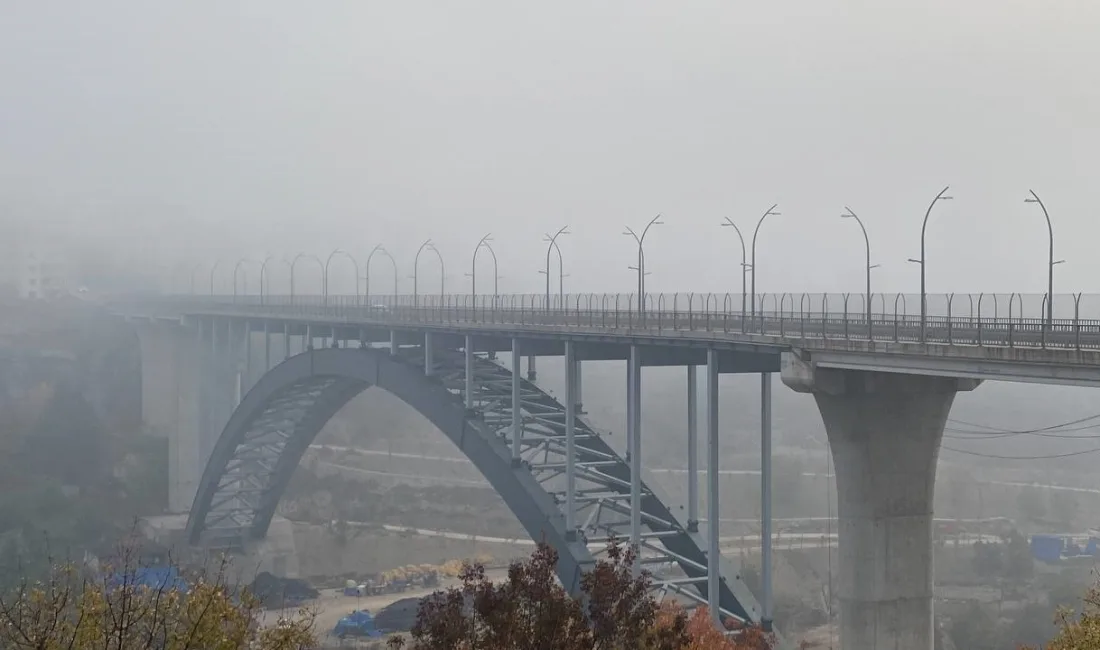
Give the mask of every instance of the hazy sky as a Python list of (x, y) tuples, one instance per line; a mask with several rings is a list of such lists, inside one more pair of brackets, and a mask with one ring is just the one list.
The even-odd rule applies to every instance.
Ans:
[[(1059, 291), (1097, 291), (1100, 231), (1100, 5), (1093, 0), (924, 2), (792, 0), (784, 2), (377, 2), (199, 1), (171, 3), (34, 1), (0, 3), (0, 210), (18, 218), (66, 224), (87, 243), (102, 233), (164, 265), (222, 257), (227, 270), (238, 257), (346, 248), (361, 258), (378, 242), (392, 249), (407, 276), (418, 243), (432, 236), (448, 262), (448, 287), (464, 292), (472, 247), (484, 232), (494, 232), (504, 291), (539, 291), (543, 233), (569, 223), (573, 234), (562, 240), (570, 290), (631, 290), (633, 243), (620, 232), (661, 212), (667, 221), (646, 240), (651, 291), (739, 289), (740, 250), (733, 232), (717, 226), (728, 215), (750, 236), (756, 217), (774, 202), (783, 214), (764, 223), (757, 246), (759, 291), (862, 291), (863, 240), (855, 223), (837, 218), (846, 203), (863, 216), (872, 240), (876, 289), (916, 291), (920, 222), (930, 199), (948, 183), (956, 199), (935, 209), (928, 230), (929, 290), (1041, 292), (1045, 287), (1046, 228), (1037, 207), (1022, 203), (1029, 187), (1040, 193), (1054, 217)], [(425, 263), (424, 281), (437, 287), (437, 270)], [(375, 281), (386, 284), (390, 273), (378, 264)]]

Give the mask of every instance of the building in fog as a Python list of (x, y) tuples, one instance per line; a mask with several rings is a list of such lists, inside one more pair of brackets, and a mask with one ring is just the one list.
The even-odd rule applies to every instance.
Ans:
[(67, 295), (69, 291), (67, 280), (67, 264), (64, 256), (57, 250), (49, 246), (37, 246), (32, 245), (23, 247), (17, 254), (18, 276), (17, 292), (21, 299), (54, 299)]
[(34, 300), (50, 300), (70, 294), (69, 280), (70, 264), (64, 249), (55, 238), (43, 232), (37, 233), (23, 229), (19, 230), (8, 230), (9, 235), (0, 247), (0, 297)]

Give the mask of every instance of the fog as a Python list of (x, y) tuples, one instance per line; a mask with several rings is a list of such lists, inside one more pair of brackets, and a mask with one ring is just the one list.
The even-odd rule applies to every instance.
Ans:
[[(0, 13), (0, 211), (12, 241), (48, 237), (66, 249), (92, 283), (206, 290), (216, 260), (215, 291), (230, 292), (235, 261), (346, 249), (362, 263), (369, 249), (381, 243), (398, 259), (400, 290), (410, 292), (413, 254), (430, 237), (446, 260), (448, 292), (469, 291), (469, 258), (479, 237), (491, 231), (500, 262), (501, 292), (540, 292), (545, 233), (571, 226), (562, 240), (567, 291), (631, 291), (635, 243), (622, 232), (664, 214), (645, 244), (650, 291), (740, 291), (738, 240), (718, 223), (730, 216), (750, 238), (757, 218), (774, 202), (780, 212), (762, 225), (757, 244), (757, 291), (862, 291), (864, 243), (855, 222), (838, 218), (846, 205), (861, 215), (870, 233), (875, 291), (917, 291), (920, 222), (935, 193), (950, 183), (953, 200), (935, 205), (927, 230), (928, 291), (1043, 292), (1046, 284), (1047, 234), (1041, 211), (1023, 200), (1033, 188), (1049, 207), (1055, 227), (1056, 292), (1092, 291), (1100, 260), (1094, 255), (1100, 187), (1092, 181), (1100, 161), (1100, 85), (1094, 83), (1100, 8), (1091, 3), (843, 3), (797, 2), (750, 7), (720, 2), (557, 3), (536, 8), (495, 0), (473, 4), (328, 2), (322, 6), (276, 1), (163, 6), (113, 0), (91, 4), (7, 3)], [(1065, 400), (1087, 410), (1091, 394), (1066, 388), (986, 388), (958, 400), (962, 411), (1045, 391), (1065, 398), (1037, 400), (1031, 418), (1056, 418)], [(331, 292), (352, 292), (355, 285), (350, 263), (334, 260)], [(299, 292), (319, 291), (317, 270), (307, 262), (299, 272)], [(392, 287), (388, 264), (374, 267), (375, 283)], [(424, 286), (439, 286), (433, 261), (422, 267)], [(286, 291), (283, 268), (273, 273), (274, 292)], [(258, 291), (257, 270), (249, 266), (249, 291)], [(1019, 435), (1003, 444), (1030, 446)]]
[[(1055, 293), (1100, 293), (1100, 2), (0, 2), (0, 270), (5, 305), (27, 249), (65, 260), (69, 288), (92, 297), (146, 291), (237, 291), (234, 264), (245, 264), (244, 293), (258, 293), (259, 260), (319, 256), (339, 248), (358, 260), (361, 275), (369, 251), (382, 244), (397, 261), (396, 279), (386, 261), (371, 267), (372, 289), (411, 293), (414, 254), (430, 238), (444, 260), (446, 293), (468, 293), (474, 247), (487, 232), (498, 257), (501, 293), (541, 293), (547, 234), (568, 225), (560, 241), (567, 293), (630, 293), (635, 288), (636, 241), (623, 232), (663, 215), (644, 243), (649, 292), (741, 292), (741, 247), (733, 231), (719, 226), (731, 218), (752, 243), (758, 218), (776, 203), (778, 214), (767, 217), (755, 239), (756, 293), (852, 293), (854, 312), (865, 288), (865, 242), (851, 209), (867, 227), (875, 293), (919, 293), (922, 219), (942, 188), (953, 199), (933, 204), (927, 226), (926, 271), (929, 294), (958, 293), (955, 316), (970, 309), (965, 293), (1042, 294), (1047, 289), (1048, 229), (1040, 206), (1025, 202), (1030, 190), (1041, 197), (1054, 223)], [(1005, 583), (1027, 585), (1014, 600), (1048, 635), (1055, 592), (1044, 568), (1035, 580), (1025, 535), (1096, 527), (1094, 463), (1100, 449), (1096, 389), (989, 382), (956, 398), (940, 454), (937, 514), (1013, 518), (1011, 533), (993, 545), (960, 548), (958, 534), (987, 534), (977, 523), (970, 529), (936, 529), (937, 588), (1001, 585), (991, 629), (1004, 625)], [(0, 592), (43, 527), (64, 546), (99, 551), (123, 529), (120, 522), (166, 510), (172, 446), (142, 420), (135, 335), (102, 347), (46, 327), (33, 332), (77, 349), (87, 384), (99, 384), (87, 404), (75, 389), (0, 377), (7, 408), (0, 462), (11, 487), (0, 500)], [(395, 476), (407, 471), (439, 479), (430, 456), (339, 456), (360, 466), (314, 475), (317, 466), (298, 468), (296, 523), (315, 559), (344, 561), (346, 538), (331, 553), (329, 525), (372, 518), (399, 525), (517, 526), (496, 493), (410, 490)], [(814, 517), (830, 537), (835, 515), (824, 429), (813, 397), (779, 388), (774, 396), (777, 517)], [(686, 466), (684, 369), (647, 368), (643, 394), (646, 468)], [(721, 447), (723, 468), (754, 470), (759, 464), (760, 380), (755, 375), (723, 375)], [(625, 400), (622, 363), (585, 362), (584, 408), (621, 450)], [(377, 432), (387, 427), (385, 442), (433, 453), (447, 444), (423, 421), (345, 416), (339, 445), (380, 445)], [(784, 598), (832, 590), (832, 546), (816, 566), (776, 568), (781, 622)], [(759, 481), (750, 475), (723, 479), (725, 515), (755, 518)], [(954, 597), (937, 591), (937, 614), (960, 623), (951, 627), (960, 647), (985, 648), (959, 632), (975, 615), (941, 607)], [(329, 293), (352, 293), (359, 282), (346, 258), (333, 261)], [(564, 377), (561, 359), (539, 360), (540, 384), (560, 396)], [(420, 293), (439, 291), (440, 269), (432, 256), (420, 266)], [(314, 261), (298, 267), (298, 294), (321, 293)], [(395, 546), (393, 564), (425, 560), (405, 532)], [(348, 472), (392, 474), (397, 490), (383, 489)], [(267, 291), (287, 293), (286, 264), (275, 264)], [(383, 557), (384, 537), (360, 539), (351, 549)], [(0, 319), (0, 346), (19, 347), (15, 327)], [(65, 469), (88, 460), (87, 444), (103, 456), (88, 468), (88, 477)], [(1086, 296), (1081, 317), (1100, 317), (1100, 295)], [(95, 406), (117, 419), (87, 433)], [(59, 320), (25, 302), (27, 322)], [(491, 285), (488, 258), (479, 259), (479, 290)], [(1059, 298), (1056, 316), (1072, 316), (1072, 300)], [(1087, 568), (1068, 583), (1075, 599)], [(125, 393), (126, 410), (102, 405)], [(1035, 317), (1041, 298), (1023, 303)]]
[[(629, 291), (633, 243), (621, 233), (661, 212), (665, 222), (645, 242), (651, 291), (734, 290), (739, 253), (734, 233), (717, 225), (728, 215), (747, 231), (772, 202), (782, 214), (765, 222), (757, 243), (757, 291), (861, 291), (863, 242), (856, 224), (837, 218), (847, 204), (862, 216), (871, 236), (876, 290), (915, 291), (921, 217), (935, 193), (948, 184), (956, 200), (938, 205), (927, 228), (929, 291), (1044, 291), (1047, 228), (1037, 207), (1023, 202), (1029, 187), (1042, 195), (1054, 219), (1058, 292), (1091, 291), (1100, 263), (1093, 253), (1097, 230), (1100, 85), (1094, 83), (1100, 8), (1093, 3), (795, 2), (751, 6), (721, 2), (567, 2), (535, 7), (493, 0), (471, 4), (327, 2), (321, 5), (274, 1), (164, 5), (112, 0), (94, 3), (6, 3), (0, 11), (0, 209), (6, 221), (64, 234), (69, 244), (181, 287), (194, 265), (223, 259), (217, 285), (228, 290), (234, 260), (346, 248), (360, 258), (382, 242), (398, 258), (405, 292), (416, 247), (430, 236), (448, 261), (448, 291), (468, 291), (469, 257), (480, 235), (492, 231), (500, 260), (502, 292), (538, 291), (542, 233), (569, 224), (572, 234), (562, 241), (568, 291)], [(333, 291), (352, 291), (351, 268), (333, 274)]]

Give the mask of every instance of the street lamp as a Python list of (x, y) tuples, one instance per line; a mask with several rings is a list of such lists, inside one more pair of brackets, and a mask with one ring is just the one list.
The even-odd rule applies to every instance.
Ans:
[(927, 224), (931, 211), (939, 201), (952, 200), (952, 196), (946, 196), (949, 186), (940, 191), (930, 204), (926, 211), (922, 225), (921, 234), (921, 254), (919, 260), (911, 258), (907, 260), (920, 265), (921, 272), (920, 289), (921, 314), (920, 321), (920, 342), (924, 343), (926, 339), (927, 305), (926, 296), (926, 276), (925, 237)]
[(753, 322), (753, 326), (755, 327), (756, 304), (755, 299), (756, 295), (755, 286), (756, 269), (755, 256), (757, 235), (762, 224), (768, 216), (779, 216), (781, 213), (774, 211), (778, 204), (773, 204), (759, 219), (754, 232), (751, 247), (751, 260), (750, 264), (751, 278), (751, 290), (752, 298), (751, 315)]
[(434, 244), (430, 244), (427, 248), (435, 253), (440, 264), (441, 284), (440, 296), (441, 300), (440, 305), (442, 306), (445, 296), (445, 281), (446, 277), (444, 260), (439, 250)]
[(497, 257), (490, 243), (492, 241), (491, 234), (486, 234), (478, 243), (474, 250), (470, 275), (471, 279), (471, 293), (476, 308), (477, 293), (476, 286), (476, 272), (477, 266), (476, 262), (478, 253), (481, 248), (487, 249), (492, 257), (494, 269), (494, 288), (493, 292), (494, 298), (494, 308), (495, 308), (498, 295), (498, 282), (499, 278)]
[(414, 288), (413, 294), (414, 302), (414, 307), (418, 305), (418, 276), (419, 258), (422, 252), (426, 249), (435, 252), (440, 264), (441, 274), (441, 300), (445, 293), (445, 271), (444, 262), (441, 254), (429, 238), (423, 242), (419, 248), (414, 259), (414, 274), (413, 272)]
[(563, 300), (564, 296), (563, 289), (563, 282), (564, 276), (562, 255), (560, 249), (557, 245), (557, 240), (560, 235), (571, 234), (568, 230), (568, 226), (563, 226), (552, 236), (547, 233), (544, 237), (544, 241), (548, 241), (548, 246), (546, 256), (546, 266), (543, 272), (546, 276), (546, 300), (545, 309), (550, 310), (550, 254), (553, 249), (557, 249), (559, 260), (559, 300)]
[(737, 225), (727, 216), (725, 220), (720, 226), (734, 228), (740, 242), (742, 255), (742, 260), (740, 265), (742, 270), (741, 274), (742, 278), (741, 304), (741, 322), (742, 332), (746, 332), (746, 323), (745, 319), (746, 313), (746, 294), (747, 290), (746, 285), (746, 275), (749, 269), (749, 265), (747, 262), (745, 242), (742, 233)]
[(205, 264), (202, 262), (198, 262), (192, 269), (190, 279), (190, 291), (193, 296), (196, 292), (195, 273)]
[(1062, 260), (1054, 261), (1053, 231), (1051, 222), (1048, 211), (1038, 196), (1033, 190), (1029, 190), (1031, 197), (1024, 199), (1026, 203), (1037, 203), (1042, 210), (1048, 226), (1049, 255), (1048, 268), (1048, 283), (1046, 323), (1047, 328), (1052, 327), (1053, 307), (1053, 270), (1055, 265), (1065, 262)]
[(324, 285), (325, 277), (325, 269), (324, 265), (318, 257), (311, 254), (299, 253), (294, 257), (290, 263), (290, 296), (292, 304), (295, 296), (295, 270), (297, 262), (303, 258), (311, 259), (317, 262), (322, 274), (322, 282)]
[(639, 237), (631, 227), (627, 226), (623, 234), (633, 237), (637, 244), (638, 250), (638, 258), (636, 270), (638, 277), (638, 312), (640, 317), (644, 320), (645, 286), (644, 281), (645, 275), (643, 246), (645, 237), (650, 229), (653, 225), (663, 225), (664, 222), (660, 221), (661, 214), (658, 214), (649, 221)]
[[(269, 262), (277, 256), (273, 255), (269, 255), (261, 262), (260, 275), (260, 299), (261, 305), (264, 304), (266, 294), (265, 289), (267, 285), (266, 280), (266, 269)], [(289, 266), (291, 263), (284, 259), (280, 260)]]
[[(243, 258), (238, 260), (234, 268), (233, 277), (233, 299), (236, 303), (238, 292), (238, 281), (237, 283), (238, 274), (242, 265), (246, 263), (251, 263), (251, 261), (245, 258)], [(247, 293), (247, 274), (245, 271), (244, 280), (244, 289)]]
[(871, 265), (869, 237), (862, 221), (848, 206), (845, 206), (846, 213), (839, 216), (842, 218), (851, 218), (855, 220), (860, 227), (865, 240), (866, 260), (866, 314), (868, 334), (868, 340), (873, 340), (873, 335), (871, 294), (871, 270), (879, 265)]
[(356, 303), (359, 299), (359, 276), (360, 272), (358, 263), (354, 257), (344, 250), (337, 248), (330, 253), (326, 260), (324, 265), (323, 284), (324, 299), (327, 305), (328, 290), (329, 266), (334, 256), (341, 255), (345, 257), (351, 261), (355, 269)]
[(214, 280), (215, 272), (220, 263), (220, 259), (214, 261), (214, 263), (211, 268), (209, 276), (210, 294), (211, 298), (214, 294)]
[(376, 253), (380, 253), (390, 260), (393, 271), (394, 279), (393, 299), (394, 301), (393, 309), (397, 307), (398, 288), (398, 272), (396, 262), (392, 255), (380, 244), (374, 247), (368, 255), (365, 266), (365, 296), (368, 308), (370, 305), (370, 278), (371, 264), (373, 257)]

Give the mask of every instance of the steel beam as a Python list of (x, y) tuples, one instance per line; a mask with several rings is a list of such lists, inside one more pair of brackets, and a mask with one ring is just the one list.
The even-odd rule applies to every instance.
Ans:
[(243, 326), (245, 359), (244, 380), (245, 386), (251, 385), (252, 369), (251, 322), (245, 319)]
[(720, 624), (719, 603), (720, 599), (719, 496), (719, 420), (718, 355), (716, 350), (708, 348), (707, 359), (707, 422), (708, 444), (708, 481), (707, 498), (708, 520), (708, 548), (707, 557), (708, 579), (708, 604), (710, 612), (716, 624)]
[(641, 355), (639, 346), (631, 346), (630, 365), (630, 393), (631, 429), (629, 434), (632, 444), (630, 463), (631, 514), (630, 540), (632, 545), (638, 546), (641, 541), (641, 517), (642, 513), (641, 494), (641, 374)]
[(687, 369), (687, 412), (688, 494), (688, 530), (693, 533), (698, 531), (698, 469), (697, 424), (698, 404), (697, 391), (697, 367), (691, 364)]
[(235, 409), (240, 405), (245, 389), (244, 391), (245, 374), (241, 371), (239, 365), (235, 374), (233, 408)]
[(512, 353), (511, 357), (512, 369), (511, 375), (512, 427), (512, 440), (511, 455), (513, 468), (521, 464), (521, 448), (523, 435), (521, 389), (521, 375), (520, 368), (521, 364), (520, 343), (519, 338), (512, 338)]
[(579, 358), (575, 358), (575, 370), (573, 374), (575, 386), (575, 406), (577, 414), (583, 414), (583, 379), (582, 362)]
[(575, 501), (576, 467), (575, 428), (577, 393), (577, 364), (574, 345), (572, 341), (566, 340), (565, 345), (565, 379), (566, 383), (565, 416), (565, 430), (566, 460), (565, 464), (566, 480), (566, 539), (571, 541), (576, 538), (576, 505)]
[(772, 574), (772, 373), (761, 373), (761, 502), (762, 588), (762, 623), (766, 630), (771, 627), (773, 609)]
[(473, 338), (470, 334), (465, 337), (464, 352), (464, 379), (465, 407), (469, 410), (474, 409), (474, 365)]

